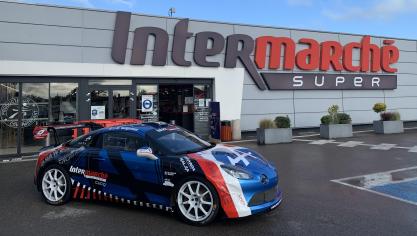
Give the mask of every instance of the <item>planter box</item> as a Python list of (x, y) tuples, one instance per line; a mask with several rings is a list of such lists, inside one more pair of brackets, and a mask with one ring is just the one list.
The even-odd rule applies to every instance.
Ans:
[(271, 144), (284, 143), (288, 143), (292, 142), (292, 129), (290, 128), (282, 128), (262, 129), (258, 128), (257, 131), (257, 140), (258, 144)]
[(388, 134), (399, 133), (403, 133), (404, 131), (403, 121), (374, 121), (373, 124), (374, 131), (379, 134)]
[(320, 137), (328, 139), (337, 138), (353, 137), (352, 128), (352, 124), (333, 124), (325, 125), (321, 124), (320, 127)]

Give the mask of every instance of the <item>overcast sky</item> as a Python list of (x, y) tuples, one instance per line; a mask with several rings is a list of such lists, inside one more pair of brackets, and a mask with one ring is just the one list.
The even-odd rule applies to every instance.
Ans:
[(167, 16), (169, 7), (175, 7), (176, 12), (173, 16), (197, 19), (263, 25), (283, 27), (309, 29), (386, 36), (402, 38), (417, 39), (417, 0), (205, 0), (85, 0), (14, 0), (18, 1), (83, 7), (113, 10), (122, 10), (147, 14)]

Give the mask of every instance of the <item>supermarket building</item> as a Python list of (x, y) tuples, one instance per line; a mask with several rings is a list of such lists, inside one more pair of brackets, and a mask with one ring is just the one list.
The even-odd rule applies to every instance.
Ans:
[(209, 131), (208, 105), (212, 101), (220, 102), (221, 120), (240, 120), (242, 131), (254, 131), (261, 119), (274, 118), (279, 115), (288, 115), (294, 128), (317, 127), (330, 104), (338, 104), (342, 111), (351, 115), (353, 124), (367, 124), (378, 118), (371, 108), (375, 102), (385, 102), (390, 110), (399, 111), (404, 121), (417, 120), (417, 41), (404, 39), (237, 24), (153, 16), (130, 13), (0, 1), (0, 155), (23, 154), (36, 152), (42, 144), (33, 140), (32, 131), (35, 126), (56, 123), (69, 123), (79, 120), (121, 118), (172, 121), (202, 135), (207, 135)]

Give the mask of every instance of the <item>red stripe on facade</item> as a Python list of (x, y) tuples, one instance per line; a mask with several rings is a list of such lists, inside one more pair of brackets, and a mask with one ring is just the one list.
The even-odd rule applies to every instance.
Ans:
[(93, 190), (93, 200), (96, 200), (96, 192), (97, 191)]
[(189, 157), (197, 161), (199, 165), (203, 171), (207, 179), (213, 184), (217, 191), (219, 195), (220, 201), (224, 211), (228, 218), (235, 218), (239, 217), (238, 213), (231, 196), (229, 192), (224, 179), (217, 165), (213, 162), (209, 160), (203, 158), (197, 154), (188, 154)]

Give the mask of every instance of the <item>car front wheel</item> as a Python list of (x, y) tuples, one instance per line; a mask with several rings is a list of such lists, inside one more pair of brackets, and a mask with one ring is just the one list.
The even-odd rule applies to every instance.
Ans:
[(56, 165), (48, 166), (43, 173), (41, 183), (41, 189), (42, 195), (46, 202), (53, 205), (60, 205), (66, 203), (70, 198), (70, 188), (71, 184), (70, 179), (68, 175), (65, 170), (61, 167)]
[(216, 191), (212, 185), (208, 181), (198, 178), (190, 179), (183, 181), (177, 191), (176, 198), (176, 208), (177, 213), (182, 220), (190, 224), (197, 225), (204, 225), (208, 224), (213, 221), (216, 217), (218, 213), (219, 209), (219, 200), (218, 195)]

